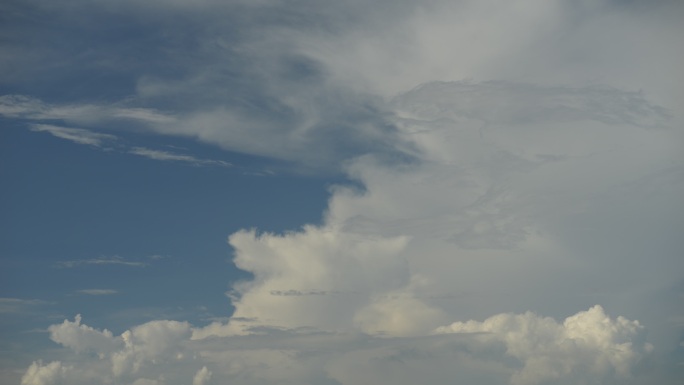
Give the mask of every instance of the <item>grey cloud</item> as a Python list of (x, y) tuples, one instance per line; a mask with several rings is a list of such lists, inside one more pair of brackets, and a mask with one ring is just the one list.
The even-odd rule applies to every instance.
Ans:
[(272, 290), (271, 289), (270, 294), (274, 296), (299, 296), (320, 295), (325, 295), (329, 294), (328, 292), (324, 291), (303, 291), (291, 289), (289, 290), (283, 290), (285, 291), (277, 290)]
[(648, 101), (643, 92), (631, 92), (605, 86), (573, 87), (547, 86), (499, 81), (474, 82), (469, 80), (460, 82), (433, 82), (424, 84), (394, 98), (391, 104), (403, 113), (420, 118), (436, 119), (461, 118), (477, 119), (487, 124), (498, 124), (521, 125), (536, 123), (592, 120), (612, 125), (625, 124), (646, 128), (665, 127), (671, 117), (667, 110)]

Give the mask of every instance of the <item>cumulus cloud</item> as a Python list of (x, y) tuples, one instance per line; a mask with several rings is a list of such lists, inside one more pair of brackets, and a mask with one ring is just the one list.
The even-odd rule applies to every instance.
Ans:
[[(95, 355), (81, 356), (78, 366), (65, 368), (58, 362), (47, 365), (35, 363), (26, 371), (24, 384), (34, 384), (39, 373), (53, 383), (66, 374), (92, 376), (97, 374), (111, 384), (150, 383), (207, 385), (216, 381), (237, 382), (243, 384), (348, 384), (381, 383), (412, 384), (419, 380), (438, 383), (454, 378), (498, 384), (530, 385), (544, 383), (562, 384), (585, 383), (632, 383), (635, 368), (648, 357), (652, 348), (644, 339), (644, 329), (638, 321), (609, 317), (599, 305), (566, 318), (563, 323), (528, 312), (523, 314), (499, 314), (482, 321), (457, 322), (435, 329), (436, 334), (407, 337), (395, 337), (350, 333), (323, 333), (319, 331), (263, 330), (257, 333), (191, 340), (189, 325), (172, 321), (155, 321), (130, 329), (114, 339), (124, 342), (113, 349), (96, 341), (109, 334), (79, 323), (80, 319), (51, 327), (52, 338), (76, 350), (87, 344)], [(80, 330), (78, 338), (57, 338), (58, 334), (68, 328)], [(190, 378), (187, 371), (199, 364), (202, 368), (193, 370)]]
[(98, 331), (86, 325), (81, 324), (81, 315), (76, 315), (74, 321), (65, 320), (62, 324), (53, 325), (48, 328), (52, 340), (60, 344), (70, 348), (77, 352), (86, 351), (92, 351), (100, 353), (104, 353), (112, 351), (116, 349), (120, 343), (109, 330)]
[(565, 319), (562, 324), (549, 317), (540, 317), (533, 313), (496, 315), (482, 322), (475, 321), (459, 322), (437, 329), (435, 333), (483, 333), (477, 337), (485, 343), (504, 342), (506, 354), (522, 361), (523, 367), (512, 376), (511, 383), (519, 385), (545, 383), (569, 376), (577, 378), (584, 376), (583, 381), (591, 382), (615, 375), (619, 378), (629, 378), (634, 365), (652, 350), (652, 345), (643, 342), (643, 326), (637, 321), (630, 321), (621, 316), (614, 320), (607, 316), (601, 306), (596, 305), (588, 310), (576, 314)]
[(200, 370), (199, 369), (193, 378), (193, 380), (192, 385), (206, 385), (210, 381), (212, 376), (212, 372), (208, 370), (206, 366), (203, 366)]
[(65, 380), (68, 373), (72, 368), (68, 366), (64, 366), (60, 361), (54, 361), (45, 365), (40, 361), (36, 362), (33, 362), (24, 375), (21, 380), (21, 385), (53, 385), (66, 384)]
[(79, 290), (76, 292), (83, 294), (98, 296), (101, 295), (108, 295), (117, 294), (118, 292), (117, 290), (109, 289), (82, 289), (84, 290)]

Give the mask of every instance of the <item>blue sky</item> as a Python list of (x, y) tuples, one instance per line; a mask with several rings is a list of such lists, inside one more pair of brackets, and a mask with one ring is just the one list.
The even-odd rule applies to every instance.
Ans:
[(161, 0), (149, 1), (24, 0), (0, 4), (0, 347), (0, 383), (25, 385), (78, 384), (149, 385), (276, 384), (323, 385), (455, 383), (528, 385), (557, 384), (677, 384), (684, 374), (684, 242), (684, 176), (684, 80), (680, 75), (683, 6), (680, 1), (376, 1), (273, 1)]

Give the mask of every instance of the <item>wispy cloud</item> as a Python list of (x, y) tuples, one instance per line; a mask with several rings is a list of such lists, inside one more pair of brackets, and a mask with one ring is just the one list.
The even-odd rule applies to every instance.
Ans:
[[(142, 147), (130, 147), (121, 143), (115, 135), (96, 132), (87, 129), (79, 128), (65, 127), (48, 124), (31, 124), (31, 131), (38, 132), (46, 132), (58, 138), (67, 140), (77, 144), (87, 145), (105, 150), (110, 150), (115, 149), (123, 152), (145, 157), (149, 159), (160, 161), (183, 162), (198, 166), (209, 166), (232, 167), (231, 163), (219, 160), (200, 158), (191, 155)], [(107, 143), (111, 147), (102, 148)], [(142, 111), (137, 113), (143, 114), (146, 112)]]
[(46, 103), (39, 99), (22, 95), (1, 95), (0, 100), (0, 115), (10, 118), (19, 118), (31, 120), (61, 120), (69, 122), (85, 123), (100, 122), (115, 120), (132, 120), (144, 123), (169, 123), (176, 120), (173, 116), (153, 109), (122, 107), (114, 105), (82, 104), (65, 104), (57, 105)]
[(116, 136), (109, 134), (99, 133), (84, 129), (78, 128), (61, 127), (59, 126), (43, 124), (36, 124), (32, 126), (31, 130), (37, 132), (46, 132), (56, 137), (74, 142), (78, 144), (88, 145), (96, 147), (101, 147), (105, 142), (109, 142), (117, 140)]
[(17, 313), (21, 313), (26, 311), (30, 307), (46, 305), (51, 304), (51, 302), (35, 299), (6, 298), (0, 298), (0, 314)]
[(119, 293), (117, 290), (107, 289), (84, 289), (82, 290), (78, 290), (77, 293), (96, 296), (107, 295), (111, 295)]
[(113, 257), (104, 257), (92, 259), (75, 260), (65, 261), (61, 261), (57, 263), (57, 267), (67, 268), (71, 268), (84, 265), (120, 265), (136, 267), (144, 267), (149, 265), (143, 262), (133, 261), (129, 261), (122, 258), (118, 256)]
[(199, 158), (189, 155), (160, 150), (156, 150), (143, 147), (134, 147), (129, 152), (133, 154), (149, 158), (150, 159), (161, 161), (168, 161), (183, 162), (198, 165), (212, 165), (226, 167), (232, 167), (230, 163), (224, 161)]

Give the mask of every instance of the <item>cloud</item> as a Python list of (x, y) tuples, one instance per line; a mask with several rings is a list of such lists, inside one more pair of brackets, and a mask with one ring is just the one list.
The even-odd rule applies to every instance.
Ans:
[(454, 323), (448, 326), (437, 328), (436, 333), (484, 333), (477, 337), (486, 343), (504, 342), (507, 354), (519, 360), (525, 365), (512, 376), (511, 383), (515, 385), (547, 383), (571, 375), (576, 378), (586, 376), (583, 381), (593, 381), (615, 375), (619, 378), (629, 378), (635, 364), (654, 349), (651, 345), (643, 342), (643, 326), (637, 321), (630, 321), (622, 317), (612, 320), (605, 313), (602, 307), (597, 305), (586, 311), (578, 313), (565, 319), (564, 323), (558, 323), (551, 318), (540, 317), (530, 312), (520, 315), (502, 314), (491, 317), (482, 322), (472, 321)]
[(63, 127), (43, 124), (33, 124), (31, 130), (38, 132), (47, 132), (56, 137), (74, 142), (78, 144), (88, 145), (96, 147), (100, 147), (105, 143), (117, 140), (117, 137), (109, 134), (97, 133), (84, 129)]
[[(188, 383), (204, 385), (215, 382), (237, 382), (243, 384), (344, 384), (381, 383), (412, 384), (420, 378), (431, 383), (439, 383), (455, 376), (465, 380), (486, 380), (492, 384), (536, 384), (540, 383), (571, 384), (600, 378), (603, 383), (632, 383), (635, 368), (650, 355), (651, 346), (644, 341), (643, 328), (638, 322), (619, 317), (615, 319), (608, 317), (599, 305), (569, 317), (563, 323), (531, 313), (495, 315), (484, 321), (457, 322), (437, 329), (442, 334), (392, 338), (351, 333), (324, 333), (312, 331), (265, 330), (255, 334), (191, 340), (189, 324), (170, 321), (153, 321), (133, 328), (114, 338), (107, 330), (101, 332), (80, 323), (80, 318), (50, 327), (51, 339), (81, 353), (78, 365), (68, 368), (73, 377), (82, 374), (120, 383), (159, 381), (169, 385)], [(35, 362), (23, 377), (28, 378), (38, 371), (54, 373), (62, 365), (52, 363), (49, 368)], [(193, 367), (194, 376), (188, 377), (187, 371)]]
[(135, 121), (142, 123), (168, 123), (174, 121), (174, 117), (152, 109), (136, 107), (120, 107), (112, 105), (82, 104), (64, 104), (58, 105), (46, 103), (39, 99), (23, 95), (1, 95), (0, 100), (0, 115), (10, 118), (18, 118), (33, 121), (58, 120), (66, 122), (83, 124), (102, 123), (114, 120)]
[(197, 158), (193, 156), (174, 153), (173, 152), (157, 150), (141, 147), (134, 147), (129, 153), (160, 161), (169, 161), (184, 162), (196, 165), (213, 165), (225, 167), (231, 167), (230, 163), (224, 161), (204, 159)]
[(57, 267), (71, 268), (83, 265), (121, 265), (135, 267), (144, 267), (149, 265), (143, 262), (125, 260), (124, 258), (117, 256), (112, 257), (105, 257), (90, 259), (79, 260), (61, 261), (57, 263)]
[(68, 366), (64, 366), (60, 361), (54, 361), (44, 365), (41, 361), (37, 361), (32, 363), (32, 364), (24, 375), (21, 380), (21, 385), (50, 385), (63, 384), (72, 368)]
[[(372, 8), (361, 2), (320, 3), (306, 0), (295, 5), (266, 1), (257, 4), (198, 2), (112, 3), (132, 30), (104, 50), (84, 33), (84, 41), (63, 51), (64, 69), (43, 77), (55, 90), (61, 75), (96, 68), (129, 81), (110, 104), (72, 100), (53, 104), (30, 97), (6, 96), (0, 105), (3, 116), (35, 122), (49, 119), (90, 128), (126, 123), (148, 133), (187, 138), (233, 151), (285, 161), (297, 171), (338, 171), (352, 183), (333, 186), (322, 224), (280, 234), (243, 230), (229, 236), (236, 266), (252, 276), (234, 284), (228, 294), (236, 310), (228, 321), (195, 326), (165, 319), (134, 327), (117, 337), (68, 320), (54, 337), (72, 350), (98, 350), (105, 355), (76, 353), (74, 371), (95, 372), (111, 382), (189, 382), (205, 368), (211, 368), (213, 381), (259, 384), (451, 383), (528, 384), (626, 383), (678, 384), (681, 372), (667, 348), (681, 337), (681, 325), (663, 321), (679, 314), (681, 293), (684, 163), (681, 156), (683, 87), (677, 64), (682, 62), (680, 2), (578, 2), (527, 0), (508, 2), (384, 1)], [(46, 23), (72, 21), (87, 13), (78, 31), (92, 31), (112, 15), (78, 5), (66, 13), (54, 7)], [(159, 160), (197, 162), (197, 157), (137, 147), (131, 150)], [(42, 66), (22, 66), (4, 77), (10, 83), (44, 73)], [(64, 261), (63, 268), (89, 264), (145, 264), (117, 259)], [(602, 307), (626, 317), (609, 318)], [(138, 29), (140, 14), (150, 23)], [(602, 306), (567, 316), (596, 303)], [(25, 55), (10, 60), (34, 60)], [(33, 373), (47, 366), (34, 364)]]
[(76, 292), (83, 294), (98, 296), (101, 295), (108, 295), (117, 294), (118, 292), (117, 290), (107, 289), (82, 289), (84, 290), (79, 290)]
[(114, 338), (111, 332), (107, 330), (99, 331), (81, 323), (81, 317), (79, 313), (75, 318), (73, 322), (66, 320), (61, 324), (52, 325), (47, 329), (50, 333), (50, 337), (53, 341), (70, 348), (77, 352), (88, 351), (93, 351), (102, 354), (115, 350), (122, 343)]
[(51, 302), (35, 299), (6, 298), (0, 298), (0, 313), (20, 313), (24, 312), (33, 307), (51, 304)]
[(193, 380), (192, 385), (205, 385), (210, 381), (212, 376), (212, 372), (208, 370), (206, 366), (203, 366), (202, 369), (198, 370), (198, 371), (193, 378)]
[[(129, 383), (141, 379), (156, 379), (174, 369), (190, 383), (200, 367), (212, 368), (212, 380), (236, 381), (242, 384), (303, 383), (332, 384), (446, 382), (457, 378), (477, 383), (508, 384), (640, 383), (652, 357), (660, 357), (659, 346), (680, 331), (662, 322), (678, 308), (669, 296), (656, 296), (681, 282), (681, 241), (675, 230), (681, 228), (682, 164), (668, 115), (640, 94), (614, 89), (529, 85), (505, 82), (453, 82), (427, 84), (394, 98), (392, 122), (414, 161), (400, 164), (383, 161), (383, 156), (364, 155), (345, 162), (345, 173), (356, 184), (333, 187), (323, 223), (280, 234), (243, 230), (229, 236), (236, 266), (252, 275), (251, 279), (235, 283), (229, 294), (235, 310), (230, 320), (198, 327), (165, 319), (134, 327), (117, 337), (66, 320), (55, 340), (79, 352), (103, 342), (103, 359), (81, 359), (84, 370), (97, 370)], [(600, 303), (620, 314), (638, 314), (639, 322), (607, 316), (601, 306), (567, 317), (588, 304)], [(67, 261), (64, 266), (126, 262), (119, 258), (102, 262)], [(650, 298), (659, 311), (652, 314), (638, 298)], [(644, 324), (657, 336), (647, 343)], [(677, 383), (670, 374), (661, 383)], [(431, 335), (436, 330), (450, 335)]]

